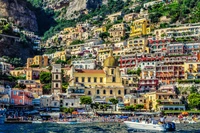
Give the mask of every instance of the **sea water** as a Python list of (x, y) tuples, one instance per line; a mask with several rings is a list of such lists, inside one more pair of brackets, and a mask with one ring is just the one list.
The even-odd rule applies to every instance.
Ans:
[[(152, 133), (156, 133), (154, 130), (153, 132), (147, 131), (131, 131), (127, 130), (127, 128), (122, 122), (121, 124), (117, 123), (92, 123), (72, 125), (58, 124), (48, 123), (44, 123), (42, 124), (4, 124), (0, 125), (0, 133), (122, 133), (135, 132)], [(175, 133), (200, 133), (200, 123), (195, 123), (197, 124), (176, 124), (177, 130)]]

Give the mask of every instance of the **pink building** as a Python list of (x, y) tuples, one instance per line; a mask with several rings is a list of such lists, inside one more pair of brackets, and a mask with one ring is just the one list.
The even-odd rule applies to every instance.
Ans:
[(146, 92), (158, 90), (157, 89), (159, 85), (159, 83), (158, 79), (140, 79), (139, 82), (137, 91), (145, 92), (144, 91)]
[(15, 90), (11, 90), (11, 102), (10, 100), (11, 105), (16, 105), (14, 106), (19, 105), (30, 105), (28, 106), (32, 105), (32, 99), (34, 98), (31, 92), (21, 90), (13, 89)]

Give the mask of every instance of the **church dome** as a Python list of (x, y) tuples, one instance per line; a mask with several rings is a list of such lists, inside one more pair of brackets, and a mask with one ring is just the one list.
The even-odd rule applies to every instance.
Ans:
[(112, 67), (117, 66), (117, 62), (115, 58), (113, 56), (109, 56), (109, 57), (105, 59), (104, 63), (104, 67)]

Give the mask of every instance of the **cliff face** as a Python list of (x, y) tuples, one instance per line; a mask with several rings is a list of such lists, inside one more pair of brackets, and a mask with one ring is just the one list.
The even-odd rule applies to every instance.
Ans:
[(70, 4), (68, 8), (67, 9), (66, 16), (68, 19), (73, 18), (78, 16), (72, 14), (74, 14), (74, 13), (82, 10), (95, 8), (102, 4), (103, 0), (75, 0), (71, 2), (70, 3)]
[[(38, 31), (38, 27), (36, 17), (34, 13), (30, 10), (26, 7), (28, 7), (26, 2), (22, 0), (0, 0), (0, 18), (5, 18), (11, 23), (19, 27), (20, 28), (35, 32), (37, 32)], [(1, 36), (0, 34), (0, 57), (3, 56), (8, 56), (11, 58), (21, 58), (24, 64), (26, 62), (26, 58), (31, 57), (34, 55), (33, 51), (32, 47), (33, 48), (32, 44), (25, 44), (21, 42), (16, 41), (14, 38), (11, 38), (7, 36)]]
[(23, 63), (25, 63), (28, 57), (30, 57), (34, 56), (34, 53), (32, 49), (32, 45), (24, 44), (20, 42), (18, 42), (14, 39), (12, 38), (4, 37), (0, 36), (0, 57), (5, 56), (7, 56), (11, 58), (21, 58)]
[[(56, 11), (60, 12), (60, 16), (57, 17), (63, 19), (63, 18), (67, 19), (71, 19), (75, 18), (79, 16), (79, 13), (77, 13), (86, 9), (90, 9), (93, 8), (93, 9), (99, 6), (99, 5), (106, 4), (108, 0), (43, 0), (44, 6), (44, 8), (50, 8), (54, 10), (58, 10)], [(64, 8), (66, 10), (60, 10)]]
[(34, 13), (30, 10), (27, 7), (27, 3), (25, 1), (21, 0), (0, 0), (0, 17), (3, 17), (8, 19), (9, 21), (18, 26), (34, 32), (38, 31), (38, 27), (36, 17)]

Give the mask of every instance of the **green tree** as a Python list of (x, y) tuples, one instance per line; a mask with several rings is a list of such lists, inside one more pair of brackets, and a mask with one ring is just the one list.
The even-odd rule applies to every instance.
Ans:
[(91, 109), (92, 107), (94, 114), (95, 112), (99, 107), (99, 103), (92, 103), (91, 105)]
[(134, 111), (135, 109), (136, 108), (132, 105), (128, 106), (125, 106), (125, 109), (129, 111)]
[(109, 33), (107, 32), (102, 32), (104, 33), (100, 33), (99, 36), (101, 39), (105, 41), (105, 39), (109, 37)]
[(44, 84), (51, 83), (51, 78), (52, 80), (51, 73), (49, 72), (41, 72), (40, 74), (40, 78), (39, 78), (42, 84)]
[(135, 109), (139, 109), (140, 110), (144, 108), (144, 105), (142, 104), (137, 104), (135, 107)]
[(50, 94), (51, 90), (51, 84), (46, 84), (42, 86), (43, 90), (43, 94)]
[(84, 104), (85, 105), (85, 109), (86, 109), (86, 105), (91, 105), (92, 101), (91, 97), (87, 96), (83, 96), (79, 98), (81, 99), (80, 100), (81, 104)]
[(193, 94), (190, 94), (188, 98), (189, 104), (191, 107), (198, 109), (200, 109), (200, 94), (196, 93), (191, 93)]
[(118, 104), (118, 100), (114, 98), (109, 99), (110, 102), (114, 105), (115, 105), (115, 112), (116, 110), (116, 105)]
[(193, 84), (190, 88), (190, 93), (197, 93), (198, 92), (197, 87), (196, 88)]

